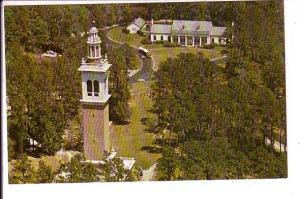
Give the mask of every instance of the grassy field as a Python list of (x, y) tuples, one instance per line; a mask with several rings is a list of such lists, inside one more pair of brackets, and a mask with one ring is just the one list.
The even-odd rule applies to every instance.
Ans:
[(146, 37), (143, 37), (137, 34), (127, 34), (122, 32), (122, 28), (120, 27), (114, 27), (116, 28), (112, 28), (108, 33), (108, 36), (112, 39), (119, 42), (125, 43), (132, 46), (137, 47), (142, 46), (148, 49), (160, 48), (164, 46), (161, 44), (141, 44), (141, 41)]
[(153, 58), (155, 63), (155, 69), (158, 69), (159, 63), (163, 62), (163, 61), (167, 60), (168, 57), (173, 58), (175, 57), (182, 52), (188, 53), (192, 53), (196, 54), (198, 52), (202, 52), (204, 56), (205, 57), (209, 59), (217, 58), (222, 56), (221, 53), (222, 47), (217, 47), (214, 49), (206, 49), (190, 47), (176, 47), (172, 48), (164, 48), (152, 49), (151, 52)]
[(149, 88), (150, 84), (149, 82), (137, 82), (132, 84), (132, 93), (141, 93), (137, 95), (132, 94), (132, 98), (130, 103), (131, 111), (131, 122), (127, 125), (114, 125), (114, 131), (111, 136), (112, 144), (115, 148), (118, 153), (118, 156), (129, 157), (134, 157), (136, 160), (138, 165), (142, 166), (145, 169), (149, 168), (161, 155), (158, 153), (151, 153), (142, 149), (148, 147), (158, 147), (152, 144), (153, 138), (153, 134), (148, 133), (145, 128), (147, 127), (140, 122), (144, 118), (150, 118), (155, 116), (148, 111), (152, 106), (152, 102), (150, 98), (146, 95), (145, 89)]
[(140, 43), (143, 38), (143, 37), (137, 34), (126, 34), (122, 32), (122, 28), (120, 27), (114, 27), (116, 28), (112, 28), (108, 33), (108, 36), (112, 39), (119, 42), (125, 43), (129, 45), (132, 45), (138, 47), (142, 44)]
[(115, 27), (108, 32), (108, 36), (114, 40), (117, 41), (136, 47), (143, 46), (151, 51), (152, 56), (154, 60), (156, 68), (162, 61), (164, 61), (169, 57), (173, 58), (177, 56), (180, 52), (192, 53), (196, 54), (198, 52), (202, 52), (206, 58), (211, 59), (219, 57), (223, 56), (221, 54), (222, 49), (225, 49), (222, 47), (217, 47), (213, 49), (206, 49), (191, 47), (179, 47), (167, 48), (162, 46), (164, 45), (156, 43), (150, 44), (141, 44), (141, 42), (144, 37), (141, 36), (137, 34), (128, 34), (122, 33), (122, 28), (120, 27)]

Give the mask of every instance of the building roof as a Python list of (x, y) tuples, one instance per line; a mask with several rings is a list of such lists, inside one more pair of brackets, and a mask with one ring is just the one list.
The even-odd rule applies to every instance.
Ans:
[(133, 24), (137, 25), (140, 29), (145, 23), (145, 20), (139, 17), (137, 18), (133, 21)]
[(164, 24), (154, 24), (150, 26), (152, 27), (151, 28), (150, 32), (153, 33), (169, 34), (171, 33), (171, 31), (172, 25)]
[(173, 20), (172, 28), (172, 32), (176, 33), (177, 34), (194, 34), (192, 35), (199, 34), (209, 34), (212, 28), (212, 22), (208, 21), (198, 21), (180, 20)]
[(217, 36), (221, 36), (224, 35), (226, 28), (227, 27), (219, 27), (213, 26), (211, 31), (211, 35)]

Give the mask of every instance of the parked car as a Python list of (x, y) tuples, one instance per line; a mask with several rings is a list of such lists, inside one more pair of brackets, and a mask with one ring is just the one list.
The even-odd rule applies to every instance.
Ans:
[(62, 56), (57, 53), (51, 50), (47, 50), (49, 51), (46, 51), (46, 53), (43, 53), (42, 56), (51, 57), (53, 57)]

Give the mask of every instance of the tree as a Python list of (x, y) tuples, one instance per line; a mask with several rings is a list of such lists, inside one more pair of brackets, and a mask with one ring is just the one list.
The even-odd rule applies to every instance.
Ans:
[[(262, 141), (268, 135), (274, 141), (275, 137), (274, 128), (282, 124), (282, 106), (278, 104), (276, 95), (271, 88), (265, 85), (261, 64), (251, 61), (246, 57), (238, 58), (234, 56), (230, 58), (227, 66), (235, 69), (226, 70), (226, 84), (223, 83), (224, 73), (218, 66), (204, 59), (202, 55), (181, 54), (176, 58), (170, 59), (160, 64), (160, 68), (155, 75), (155, 81), (152, 87), (154, 105), (153, 109), (158, 118), (157, 127), (161, 127), (161, 132), (168, 128), (170, 135), (177, 135), (177, 145), (168, 145), (163, 141), (163, 148), (162, 157), (158, 162), (158, 179), (164, 180), (187, 179), (209, 179), (242, 178), (249, 176), (279, 176), (275, 172), (276, 165), (282, 169), (280, 176), (286, 174), (284, 155), (278, 158), (273, 150), (266, 152), (268, 147)], [(256, 166), (255, 154), (259, 152), (259, 146), (265, 150), (259, 155), (261, 162), (268, 161), (271, 169), (268, 171)], [(277, 161), (269, 161), (270, 157), (273, 157)]]
[(174, 180), (175, 174), (176, 173), (174, 173), (178, 163), (176, 155), (174, 149), (170, 147), (164, 147), (163, 149), (162, 156), (163, 157), (158, 160), (158, 165), (157, 170), (158, 180)]
[(37, 171), (37, 182), (40, 183), (49, 183), (53, 182), (54, 178), (54, 173), (51, 168), (50, 166), (46, 165), (44, 161), (42, 160), (40, 161), (39, 162), (39, 167)]
[(130, 95), (128, 85), (128, 77), (126, 63), (126, 59), (121, 49), (112, 49), (111, 53), (109, 57), (111, 58), (110, 62), (112, 63), (112, 67), (110, 71), (110, 90), (111, 94), (110, 103), (110, 118), (114, 121), (119, 123), (123, 123), (129, 120), (129, 106), (128, 101), (129, 103)]
[(123, 51), (125, 58), (125, 64), (127, 69), (136, 70), (138, 67), (139, 61), (136, 54), (131, 47), (127, 44), (125, 44), (123, 50), (124, 48), (124, 53)]
[(105, 157), (104, 165), (102, 167), (101, 175), (104, 176), (104, 180), (108, 182), (113, 182), (124, 181), (129, 171), (127, 171), (124, 167), (123, 161), (119, 158), (118, 157), (110, 158), (109, 159), (109, 154), (106, 154)]
[(31, 165), (31, 160), (29, 160), (28, 156), (24, 155), (19, 159), (15, 161), (12, 165), (12, 171), (10, 172), (9, 181), (10, 183), (15, 184), (32, 183), (36, 182), (36, 172), (32, 166)]

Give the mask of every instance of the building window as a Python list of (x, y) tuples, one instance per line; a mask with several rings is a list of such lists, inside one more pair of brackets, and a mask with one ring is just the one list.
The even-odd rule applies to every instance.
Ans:
[(99, 82), (96, 80), (94, 80), (93, 84), (94, 82), (94, 96), (99, 96)]
[(198, 37), (194, 37), (194, 45), (199, 45), (200, 43), (200, 38)]
[(154, 35), (153, 39), (156, 40), (156, 35)]
[(161, 35), (161, 40), (163, 40), (163, 35)]
[(150, 31), (150, 25), (148, 23), (146, 26), (146, 30), (145, 28), (146, 31)]
[(214, 38), (212, 36), (211, 40), (213, 44), (214, 42)]
[(173, 42), (179, 43), (178, 42), (178, 37), (177, 36), (173, 36)]
[(97, 45), (96, 48), (96, 57), (99, 57), (99, 49)]
[(95, 46), (92, 47), (93, 51), (93, 57), (96, 57), (96, 53)]
[(207, 37), (201, 37), (201, 43), (203, 44), (207, 44)]
[(219, 38), (219, 42), (221, 45), (221, 41), (222, 41), (220, 36)]
[(168, 36), (168, 41), (171, 42), (171, 36)]
[(93, 81), (89, 80), (87, 82), (87, 92), (88, 96), (92, 96), (93, 89), (92, 86), (92, 82)]

